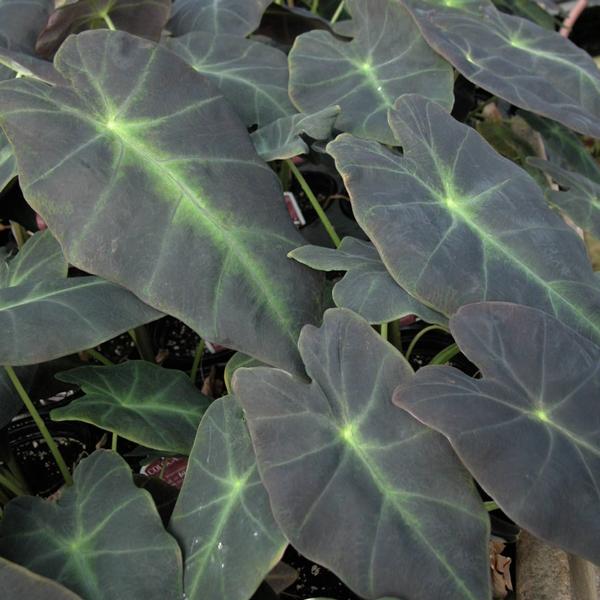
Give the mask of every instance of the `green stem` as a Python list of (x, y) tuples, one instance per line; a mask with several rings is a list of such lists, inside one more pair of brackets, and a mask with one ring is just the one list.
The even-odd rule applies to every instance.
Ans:
[(415, 336), (409, 345), (405, 357), (408, 361), (416, 345), (422, 337), (431, 331), (436, 330), (440, 330), (445, 332), (449, 331), (443, 327), (439, 325), (431, 325), (424, 328), (417, 334)]
[(400, 320), (390, 322), (389, 341), (402, 353), (402, 334)]
[(452, 344), (440, 352), (430, 361), (429, 365), (443, 365), (450, 361), (453, 357), (460, 353), (460, 350), (457, 344)]
[(290, 170), (287, 161), (282, 161), (280, 167), (279, 176), (281, 183), (284, 192), (289, 190), (290, 182)]
[(338, 20), (342, 13), (344, 9), (345, 5), (345, 0), (341, 0), (341, 1), (333, 15), (331, 19), (331, 24), (334, 24)]
[(73, 481), (71, 474), (61, 454), (55, 441), (52, 437), (45, 423), (39, 414), (33, 403), (17, 376), (14, 370), (11, 366), (5, 365), (4, 367), (14, 387), (38, 428), (55, 460), (60, 471), (67, 485), (72, 485)]
[(142, 359), (155, 364), (155, 357), (150, 336), (145, 326), (141, 326), (129, 331), (129, 333), (135, 344), (139, 355)]
[(490, 512), (499, 509), (499, 506), (493, 501), (488, 501), (484, 502), (484, 507), (486, 511)]
[(10, 221), (11, 230), (15, 239), (18, 248), (21, 249), (23, 245), (24, 245), (28, 238), (26, 230), (18, 223), (14, 221)]
[(388, 323), (386, 322), (387, 323), (382, 323), (380, 327), (380, 334), (383, 339), (387, 341), (388, 339)]
[(303, 176), (292, 160), (287, 159), (287, 163), (292, 173), (297, 180), (310, 202), (334, 244), (337, 249), (340, 245), (341, 241), (334, 228), (321, 206), (318, 200)]
[(196, 380), (199, 367), (204, 351), (205, 347), (205, 341), (201, 338), (197, 346), (190, 375), (191, 381), (195, 384)]
[(318, 13), (319, 5), (319, 0), (313, 0), (312, 2), (311, 9), (311, 13), (312, 11), (315, 15), (316, 14)]
[(115, 31), (117, 29), (116, 28), (111, 18), (108, 14), (109, 13), (104, 13), (102, 16), (109, 30)]
[(94, 349), (89, 349), (85, 351), (85, 352), (91, 356), (93, 358), (105, 366), (114, 366), (114, 363), (104, 356), (99, 352)]
[(17, 481), (6, 472), (0, 472), (0, 484), (16, 496), (26, 495), (26, 492), (18, 485)]
[(112, 433), (111, 446), (111, 450), (116, 453), (117, 452), (118, 438), (118, 434), (114, 432)]

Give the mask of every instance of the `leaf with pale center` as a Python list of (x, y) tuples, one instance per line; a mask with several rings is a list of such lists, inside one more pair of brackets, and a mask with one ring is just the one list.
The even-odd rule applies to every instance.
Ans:
[(96, 346), (128, 330), (152, 321), (162, 316), (159, 312), (142, 302), (126, 289), (96, 277), (80, 277), (76, 278), (22, 284), (17, 286), (0, 289), (0, 330), (10, 343), (0, 344), (0, 365), (26, 365), (48, 361)]
[(24, 244), (16, 256), (10, 260), (4, 262), (0, 261), (0, 289), (18, 286), (24, 284), (33, 284), (46, 281), (53, 282), (67, 277), (68, 267), (60, 246), (49, 230), (35, 234)]
[(578, 173), (573, 173), (544, 160), (531, 158), (529, 164), (544, 171), (562, 187), (564, 191), (551, 191), (547, 192), (548, 199), (566, 213), (573, 221), (577, 225), (597, 238), (600, 238), (600, 179), (597, 183)]
[(344, 135), (328, 145), (350, 194), (356, 219), (372, 240), (392, 277), (413, 296), (448, 317), (465, 304), (486, 300), (500, 300), (520, 303), (545, 310), (592, 339), (600, 341), (600, 286), (595, 278), (583, 243), (572, 229), (548, 207), (541, 190), (523, 170), (499, 155), (471, 128), (454, 120), (438, 105), (418, 96), (408, 95), (399, 99), (396, 109), (390, 112), (390, 122), (405, 153), (392, 152), (379, 144)]
[[(321, 278), (285, 256), (302, 242), (281, 200), (281, 186), (275, 173), (256, 155), (246, 129), (225, 100), (204, 77), (168, 49), (123, 32), (101, 30), (84, 32), (67, 40), (56, 55), (55, 66), (70, 85), (53, 87), (21, 79), (0, 84), (0, 122), (12, 143), (19, 163), (20, 182), (25, 196), (60, 241), (70, 264), (125, 286), (145, 302), (183, 321), (203, 337), (292, 370), (299, 367), (296, 343), (301, 325), (318, 319), (321, 301)], [(29, 142), (35, 136), (35, 149)]]
[(451, 320), (451, 330), (461, 349), (481, 370), (482, 379), (473, 379), (450, 367), (426, 367), (418, 371), (414, 380), (396, 390), (394, 401), (424, 423), (445, 435), (472, 474), (509, 517), (533, 534), (600, 565), (600, 407), (598, 403), (600, 384), (600, 348), (548, 315), (535, 309), (507, 303), (479, 303), (464, 307)]
[(487, 0), (400, 0), (411, 13), (428, 43), (470, 81), (517, 106), (556, 120), (577, 131), (595, 137), (600, 137), (600, 72), (589, 54), (556, 32), (544, 29), (526, 19), (501, 13)]
[(447, 324), (447, 318), (418, 301), (397, 284), (388, 272), (372, 243), (345, 236), (337, 250), (318, 246), (303, 246), (291, 252), (290, 257), (314, 269), (326, 271), (346, 271), (344, 277), (333, 286), (333, 299), (336, 306), (352, 310), (374, 325), (393, 321), (414, 313), (427, 322), (434, 323)]
[(241, 409), (232, 396), (215, 400), (202, 419), (192, 451), (183, 486), (171, 520), (169, 529), (179, 542), (184, 554), (184, 593), (189, 600), (247, 600), (281, 557), (287, 544), (272, 516), (268, 495), (260, 479), (252, 446)]
[(56, 582), (36, 574), (16, 564), (0, 558), (0, 581), (4, 597), (8, 600), (12, 599), (16, 600), (20, 599), (25, 600), (81, 600), (81, 598)]
[(181, 598), (182, 567), (180, 550), (176, 542), (165, 530), (150, 495), (133, 484), (130, 467), (115, 453), (100, 450), (81, 461), (74, 474), (74, 485), (64, 490), (57, 503), (26, 495), (12, 500), (6, 507), (0, 526), (0, 555), (41, 575), (53, 579), (89, 600), (160, 600)]
[(347, 5), (357, 24), (356, 36), (350, 42), (342, 41), (325, 31), (312, 31), (298, 37), (289, 55), (290, 73), (290, 97), (301, 112), (313, 113), (333, 105), (341, 106), (341, 113), (336, 123), (338, 129), (388, 144), (397, 144), (387, 121), (387, 112), (399, 96), (406, 93), (419, 93), (440, 103), (450, 111), (453, 103), (453, 76), (451, 67), (428, 47), (415, 24), (399, 2), (384, 0), (348, 0)]
[(333, 128), (340, 112), (340, 106), (331, 106), (312, 114), (298, 114), (281, 118), (274, 122), (253, 132), (251, 138), (257, 153), (266, 161), (289, 159), (302, 154), (308, 154), (310, 150), (304, 136), (316, 140), (325, 140), (331, 137)]
[(177, 0), (173, 8), (173, 15), (169, 23), (168, 28), (174, 36), (180, 36), (191, 31), (207, 31), (213, 33), (226, 33), (244, 37), (253, 32), (258, 26), (265, 10), (271, 4), (271, 0)]
[(261, 127), (281, 118), (291, 115), (296, 112), (288, 96), (288, 70), (287, 57), (281, 50), (256, 41), (248, 40), (235, 35), (221, 34), (214, 34), (207, 32), (192, 32), (181, 37), (168, 39), (166, 43), (168, 47), (179, 55), (197, 71), (207, 77), (219, 90), (230, 103), (248, 127), (255, 125)]
[(163, 29), (169, 18), (171, 10), (171, 0), (74, 0), (56, 8), (49, 18), (47, 23), (38, 36), (35, 48), (37, 55), (50, 59), (68, 36), (85, 30), (108, 26), (107, 20), (117, 29), (125, 31), (134, 35), (156, 41), (160, 40)]
[(55, 409), (50, 413), (54, 421), (66, 421), (75, 420), (90, 423), (146, 447), (186, 455), (190, 452), (199, 423), (211, 400), (199, 392), (186, 374), (180, 371), (165, 369), (145, 361), (129, 361), (121, 365), (111, 366), (87, 366), (60, 373), (56, 376), (59, 380), (79, 386), (86, 395), (70, 402), (67, 406)]
[(234, 376), (234, 389), (245, 410), (262, 480), (268, 491), (274, 516), (292, 545), (305, 556), (333, 571), (360, 596), (372, 600), (387, 595), (414, 600), (481, 600), (491, 598), (487, 565), (488, 518), (470, 477), (451, 450), (446, 440), (391, 404), (393, 389), (412, 378), (412, 370), (399, 352), (377, 334), (367, 322), (345, 308), (326, 311), (322, 327), (305, 326), (300, 337), (300, 351), (312, 384), (296, 379), (284, 371), (265, 368), (239, 369)]

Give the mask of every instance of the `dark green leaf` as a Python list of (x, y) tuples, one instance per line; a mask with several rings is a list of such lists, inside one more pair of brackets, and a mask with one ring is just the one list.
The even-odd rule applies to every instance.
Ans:
[(303, 246), (291, 252), (289, 256), (312, 268), (327, 271), (347, 271), (346, 275), (333, 287), (333, 300), (338, 307), (351, 309), (371, 323), (378, 324), (396, 320), (414, 313), (429, 323), (447, 324), (447, 318), (426, 306), (411, 296), (395, 282), (386, 269), (377, 251), (371, 243), (346, 236), (337, 250), (316, 246)]
[(0, 64), (11, 70), (14, 75), (30, 77), (47, 83), (53, 85), (64, 85), (66, 82), (55, 69), (51, 62), (37, 58), (28, 54), (0, 47)]
[(84, 397), (76, 399), (64, 407), (53, 410), (51, 416), (54, 421), (77, 420), (87, 422), (147, 447), (172, 453), (189, 454), (199, 423), (211, 400), (199, 392), (186, 374), (180, 371), (165, 369), (145, 361), (129, 361), (121, 365), (83, 367), (60, 373), (56, 376), (59, 380), (80, 386), (85, 393)]
[(175, 541), (164, 529), (150, 495), (133, 484), (129, 466), (117, 454), (106, 451), (98, 451), (83, 460), (75, 471), (73, 487), (65, 489), (60, 499), (54, 503), (35, 497), (20, 497), (8, 503), (0, 527), (0, 555), (61, 583), (89, 600), (160, 600), (181, 598), (182, 565), (180, 551)]
[(555, 32), (546, 30), (525, 19), (500, 13), (488, 0), (400, 0), (410, 11), (430, 45), (470, 81), (517, 106), (543, 115), (558, 121), (575, 130), (594, 137), (600, 137), (600, 72), (589, 54)]
[(49, 579), (40, 576), (20, 566), (0, 558), (0, 583), (5, 600), (82, 600), (78, 596), (59, 584)]
[(439, 102), (449, 110), (453, 103), (453, 76), (451, 67), (428, 48), (419, 31), (399, 2), (384, 0), (348, 0), (347, 5), (357, 23), (356, 37), (350, 42), (342, 41), (325, 31), (312, 31), (298, 37), (289, 56), (290, 70), (290, 96), (301, 112), (313, 113), (334, 105), (341, 106), (341, 113), (336, 123), (338, 129), (351, 132), (360, 137), (372, 138), (388, 144), (396, 143), (387, 121), (387, 112), (397, 98), (404, 93), (419, 93)]
[(555, 18), (550, 14), (534, 0), (493, 0), (494, 5), (503, 12), (528, 19), (532, 21), (541, 27), (554, 31), (556, 26)]
[(161, 314), (143, 303), (125, 289), (96, 277), (81, 277), (77, 278), (25, 284), (0, 290), (0, 330), (4, 339), (11, 341), (0, 345), (0, 365), (25, 365), (44, 362), (93, 347), (130, 329), (159, 318)]
[(282, 51), (259, 42), (248, 40), (234, 35), (193, 32), (184, 36), (167, 40), (167, 46), (178, 54), (196, 70), (210, 79), (238, 113), (247, 126), (263, 126), (296, 112), (288, 96), (288, 70), (287, 57)]
[(600, 184), (600, 166), (592, 156), (589, 151), (576, 134), (559, 124), (528, 112), (522, 111), (518, 113), (526, 120), (528, 124), (542, 135), (548, 159), (551, 163), (569, 171), (573, 171), (581, 174), (595, 182)]
[[(56, 55), (55, 66), (71, 85), (53, 88), (22, 79), (0, 84), (0, 122), (13, 142), (24, 195), (58, 238), (70, 263), (125, 286), (147, 303), (182, 320), (204, 338), (289, 369), (299, 368), (296, 341), (301, 325), (316, 320), (320, 310), (321, 278), (285, 257), (301, 240), (285, 209), (277, 176), (255, 153), (246, 129), (226, 102), (204, 78), (168, 49), (122, 32), (102, 30), (84, 32), (67, 40)], [(103, 62), (89, 57), (103, 56)]]
[(0, 192), (4, 189), (13, 178), (17, 176), (16, 163), (12, 150), (12, 149), (2, 130), (0, 130)]
[(343, 135), (327, 146), (348, 186), (357, 220), (372, 240), (392, 277), (413, 296), (449, 317), (462, 305), (483, 300), (503, 300), (524, 304), (545, 310), (594, 340), (600, 340), (600, 287), (594, 276), (582, 241), (546, 203), (541, 190), (523, 170), (500, 156), (471, 128), (457, 122), (436, 104), (412, 94), (400, 99), (390, 115), (390, 122), (404, 149), (403, 157), (375, 143)]
[[(38, 33), (44, 27), (51, 9), (52, 3), (48, 0), (0, 0), (0, 48), (2, 48), (33, 55), (35, 43)], [(0, 80), (13, 77), (13, 71), (0, 67)]]
[(160, 40), (162, 31), (169, 18), (171, 9), (171, 0), (72, 0), (59, 7), (51, 14), (45, 27), (40, 33), (35, 46), (36, 54), (46, 58), (51, 58), (68, 36), (89, 29), (94, 29), (100, 27), (107, 27), (105, 15), (117, 29), (126, 31), (135, 35), (156, 41)]
[(274, 160), (291, 158), (309, 152), (309, 147), (302, 137), (303, 135), (316, 140), (325, 140), (330, 138), (335, 123), (340, 112), (339, 106), (331, 106), (312, 114), (298, 114), (288, 117), (284, 117), (252, 133), (251, 138), (257, 153), (267, 162)]
[(550, 191), (546, 194), (550, 201), (566, 213), (577, 225), (597, 238), (600, 238), (600, 181), (596, 183), (582, 175), (568, 171), (543, 160), (532, 158), (527, 162), (549, 174), (566, 191)]
[(232, 379), (233, 375), (238, 368), (246, 367), (267, 366), (264, 363), (242, 353), (237, 352), (233, 355), (226, 365), (224, 371), (224, 379), (227, 390), (231, 393), (232, 387)]
[(173, 14), (168, 29), (176, 36), (180, 36), (191, 31), (207, 31), (213, 33), (227, 33), (244, 37), (254, 31), (258, 26), (264, 11), (272, 0), (177, 0), (173, 8)]
[(384, 340), (362, 319), (346, 309), (327, 310), (322, 328), (304, 327), (298, 344), (312, 383), (305, 383), (280, 370), (261, 368), (239, 370), (234, 377), (234, 388), (245, 409), (261, 475), (269, 494), (273, 512), (286, 537), (304, 556), (332, 570), (359, 595), (372, 600), (386, 594), (416, 600), (481, 600), (490, 598), (487, 551), (488, 519), (471, 479), (452, 452), (445, 439), (393, 407), (390, 400), (396, 386), (411, 379), (413, 371), (398, 351)]
[(425, 423), (446, 435), (469, 470), (504, 511), (520, 525), (537, 536), (600, 564), (600, 408), (598, 402), (600, 383), (600, 348), (546, 314), (531, 308), (505, 303), (479, 303), (462, 308), (451, 321), (451, 330), (462, 350), (481, 370), (483, 379), (473, 379), (450, 367), (426, 367), (418, 371), (414, 380), (396, 390), (394, 401)]
[(42, 282), (56, 282), (67, 277), (68, 265), (63, 255), (61, 247), (49, 231), (35, 233), (24, 245), (13, 259), (3, 263), (0, 260), (0, 289), (27, 284), (34, 284)]
[(207, 411), (198, 430), (183, 486), (171, 520), (170, 529), (182, 547), (185, 561), (184, 580), (185, 595), (190, 600), (247, 600), (281, 557), (287, 544), (272, 516), (268, 496), (260, 480), (254, 454), (241, 409), (233, 397), (226, 397), (215, 401)]

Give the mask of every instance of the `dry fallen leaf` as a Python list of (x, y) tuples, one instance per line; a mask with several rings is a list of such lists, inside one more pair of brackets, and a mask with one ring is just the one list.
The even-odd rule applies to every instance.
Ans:
[(489, 546), (490, 560), (490, 565), (492, 577), (492, 582), (493, 596), (494, 600), (504, 600), (513, 589), (510, 571), (511, 558), (501, 555), (506, 545), (501, 539), (492, 539)]

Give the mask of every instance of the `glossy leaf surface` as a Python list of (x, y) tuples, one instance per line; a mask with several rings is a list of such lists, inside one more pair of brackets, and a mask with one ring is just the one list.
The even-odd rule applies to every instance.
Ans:
[(564, 191), (551, 191), (546, 194), (549, 200), (565, 212), (581, 228), (593, 234), (596, 238), (600, 238), (600, 181), (596, 183), (582, 175), (570, 172), (554, 165), (549, 162), (538, 159), (530, 159), (528, 163), (539, 168), (547, 173), (562, 187)]
[(451, 67), (429, 48), (411, 19), (399, 2), (384, 0), (348, 0), (347, 5), (356, 21), (357, 26), (356, 35), (351, 42), (342, 41), (325, 31), (314, 31), (298, 36), (289, 56), (290, 72), (290, 96), (301, 112), (313, 113), (333, 105), (342, 107), (336, 128), (362, 137), (375, 139), (388, 144), (396, 143), (387, 121), (387, 111), (403, 93), (419, 93), (440, 103), (449, 110), (453, 103), (452, 87), (453, 77)]
[(36, 43), (36, 54), (46, 58), (51, 58), (68, 36), (85, 30), (108, 26), (105, 15), (116, 29), (123, 30), (134, 35), (150, 39), (156, 41), (160, 40), (162, 31), (169, 18), (171, 9), (171, 0), (71, 0), (56, 8), (49, 18), (45, 27), (40, 33)]
[(162, 314), (145, 304), (123, 288), (96, 277), (80, 277), (76, 278), (24, 284), (0, 290), (0, 329), (11, 344), (0, 344), (0, 365), (25, 365), (44, 362), (96, 346), (128, 330), (159, 318)]
[(600, 386), (600, 348), (548, 315), (535, 309), (507, 303), (478, 303), (463, 308), (451, 320), (452, 332), (462, 351), (481, 369), (482, 379), (473, 379), (450, 367), (426, 367), (418, 371), (414, 380), (396, 391), (394, 401), (426, 424), (446, 435), (470, 472), (506, 513), (520, 525), (537, 536), (596, 563), (600, 563), (600, 523), (597, 518), (600, 506), (600, 411), (597, 392)]
[(248, 600), (280, 558), (287, 544), (272, 516), (267, 493), (259, 477), (256, 461), (242, 411), (234, 398), (230, 396), (215, 401), (207, 411), (198, 430), (183, 486), (170, 523), (170, 530), (179, 542), (183, 550), (185, 567), (184, 578), (184, 591), (188, 600)]
[(244, 37), (254, 31), (258, 26), (264, 12), (272, 0), (178, 0), (173, 9), (173, 15), (168, 28), (175, 36), (180, 36), (191, 31), (207, 31), (213, 33), (226, 33)]
[(16, 256), (10, 260), (4, 262), (0, 261), (0, 289), (26, 284), (33, 284), (45, 281), (54, 282), (67, 277), (68, 265), (63, 255), (60, 245), (48, 230), (35, 234), (26, 242)]
[(288, 67), (286, 55), (278, 49), (259, 42), (245, 39), (235, 35), (215, 34), (204, 32), (193, 32), (181, 37), (167, 40), (168, 47), (178, 54), (196, 70), (206, 76), (219, 90), (230, 103), (248, 127), (255, 125), (262, 126), (296, 112), (288, 96)]
[(43, 60), (29, 54), (0, 47), (0, 64), (12, 71), (14, 75), (29, 77), (43, 81), (52, 85), (63, 85), (65, 81), (54, 68), (53, 64), (47, 60)]
[(61, 498), (55, 503), (29, 496), (17, 498), (8, 504), (0, 525), (0, 555), (59, 582), (88, 600), (162, 600), (181, 597), (181, 554), (176, 542), (164, 529), (150, 495), (133, 484), (129, 465), (113, 452), (97, 451), (80, 463), (74, 474), (74, 486), (64, 490)]
[[(301, 325), (316, 320), (320, 309), (320, 277), (285, 257), (300, 241), (281, 199), (281, 188), (275, 173), (257, 157), (245, 128), (220, 94), (203, 77), (168, 49), (122, 32), (87, 31), (66, 40), (55, 58), (55, 66), (70, 83), (69, 87), (51, 87), (21, 79), (0, 84), (0, 120), (14, 146), (20, 168), (20, 180), (26, 198), (61, 242), (70, 264), (126, 286), (147, 303), (182, 320), (206, 339), (246, 352), (269, 362), (294, 370), (299, 364), (295, 342)], [(131, 215), (136, 215), (136, 236), (131, 231)], [(35, 152), (30, 144), (32, 134), (36, 139)], [(104, 61), (90, 59), (100, 54)]]
[(390, 115), (390, 122), (403, 146), (404, 155), (393, 152), (376, 143), (342, 135), (328, 145), (350, 193), (356, 218), (375, 245), (389, 272), (405, 290), (448, 317), (465, 304), (485, 300), (505, 300), (544, 309), (594, 340), (600, 340), (600, 288), (594, 276), (583, 243), (558, 215), (548, 208), (541, 190), (525, 172), (499, 155), (471, 128), (457, 122), (435, 103), (410, 94), (400, 99)]
[(247, 355), (238, 352), (233, 355), (226, 365), (224, 371), (224, 381), (227, 389), (230, 393), (232, 390), (232, 381), (233, 375), (238, 368), (248, 367), (267, 366), (263, 363)]
[(546, 30), (525, 19), (500, 13), (488, 0), (400, 0), (409, 9), (429, 44), (470, 81), (517, 106), (556, 120), (577, 131), (595, 137), (600, 137), (600, 72), (591, 57), (584, 51), (556, 32)]
[[(234, 377), (234, 389), (244, 408), (263, 481), (269, 494), (274, 515), (290, 543), (308, 558), (332, 570), (360, 596), (373, 600), (385, 594), (413, 600), (429, 600), (433, 598), (482, 600), (491, 596), (487, 571), (488, 520), (470, 477), (455, 457), (445, 439), (393, 407), (391, 399), (395, 386), (412, 378), (412, 370), (398, 351), (384, 340), (365, 321), (347, 309), (327, 310), (322, 328), (304, 327), (298, 344), (312, 383), (305, 383), (280, 370), (261, 368), (239, 370)], [(468, 546), (468, 555), (461, 550)]]
[(554, 31), (556, 24), (555, 18), (534, 0), (493, 0), (494, 5), (501, 11), (510, 14), (531, 20), (539, 26)]
[(0, 192), (4, 189), (13, 178), (17, 176), (16, 162), (10, 145), (3, 132), (0, 129)]
[(180, 371), (165, 369), (145, 361), (129, 361), (121, 365), (83, 367), (57, 374), (59, 380), (79, 386), (85, 393), (84, 397), (73, 400), (66, 406), (53, 410), (51, 416), (54, 421), (76, 420), (86, 422), (108, 430), (143, 446), (172, 453), (189, 454), (200, 421), (211, 401), (196, 388), (186, 374)]
[(314, 269), (326, 271), (346, 271), (345, 276), (333, 286), (333, 300), (338, 307), (347, 308), (357, 313), (370, 323), (377, 324), (396, 320), (411, 314), (416, 314), (427, 322), (447, 324), (447, 318), (426, 306), (411, 296), (395, 282), (386, 269), (377, 251), (371, 243), (346, 236), (338, 249), (333, 249), (316, 246), (303, 246), (291, 252), (290, 257)]
[(82, 600), (78, 596), (59, 584), (49, 579), (40, 576), (16, 564), (0, 558), (0, 581), (2, 585), (3, 594), (7, 600), (11, 599), (44, 600)]
[(303, 136), (317, 140), (325, 140), (331, 137), (333, 128), (341, 109), (337, 106), (331, 106), (312, 114), (296, 114), (292, 116), (284, 117), (252, 133), (251, 138), (257, 152), (265, 161), (288, 159), (309, 152), (309, 147)]

